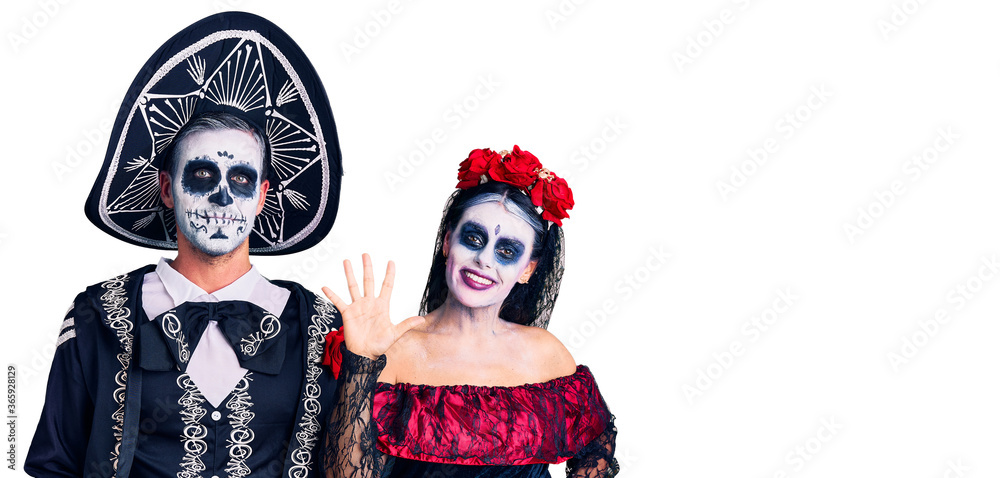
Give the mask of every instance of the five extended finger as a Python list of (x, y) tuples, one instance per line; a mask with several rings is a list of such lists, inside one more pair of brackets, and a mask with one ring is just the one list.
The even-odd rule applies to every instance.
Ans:
[(322, 291), (338, 310), (343, 316), (343, 314), (347, 307), (347, 304), (328, 287), (322, 287)]
[(371, 258), (367, 253), (362, 254), (363, 266), (363, 279), (364, 297), (374, 297), (374, 276)]
[(385, 276), (380, 291), (379, 298), (384, 298), (387, 302), (391, 297), (394, 280), (395, 270), (394, 261), (389, 261), (387, 265)]
[(345, 260), (344, 265), (345, 275), (347, 280), (348, 288), (352, 301), (356, 301), (361, 297), (353, 270), (350, 260)]

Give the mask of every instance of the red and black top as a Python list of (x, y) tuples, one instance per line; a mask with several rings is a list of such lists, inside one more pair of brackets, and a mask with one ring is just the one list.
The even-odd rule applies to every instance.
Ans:
[(566, 462), (568, 476), (613, 477), (619, 470), (614, 458), (616, 431), (613, 416), (608, 409), (588, 368), (580, 365), (574, 374), (541, 383), (509, 387), (495, 387), (464, 385), (438, 386), (383, 383), (376, 381), (387, 360), (384, 355), (373, 361), (350, 352), (338, 341), (331, 341), (331, 349), (342, 353), (329, 354), (326, 361), (341, 380), (337, 406), (331, 417), (324, 458), (325, 467), (343, 477), (366, 478), (442, 475), (457, 478), (549, 477), (548, 465)]
[(589, 369), (581, 364), (574, 374), (546, 382), (513, 387), (461, 386), (437, 386), (377, 383), (374, 397), (374, 414), (378, 429), (378, 448), (382, 452), (393, 456), (422, 461), (468, 465), (516, 465), (561, 463), (576, 455), (606, 430), (612, 418)]

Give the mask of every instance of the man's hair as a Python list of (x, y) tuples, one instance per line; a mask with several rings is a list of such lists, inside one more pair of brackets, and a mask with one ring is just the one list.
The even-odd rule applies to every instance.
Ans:
[(242, 131), (252, 135), (259, 147), (262, 160), (262, 165), (260, 173), (260, 183), (268, 179), (270, 152), (270, 147), (266, 137), (257, 126), (233, 114), (223, 112), (213, 111), (199, 114), (193, 118), (178, 131), (170, 143), (163, 151), (163, 161), (160, 170), (165, 171), (173, 177), (174, 173), (173, 169), (177, 161), (176, 154), (177, 147), (184, 139), (193, 134), (205, 131), (232, 130)]

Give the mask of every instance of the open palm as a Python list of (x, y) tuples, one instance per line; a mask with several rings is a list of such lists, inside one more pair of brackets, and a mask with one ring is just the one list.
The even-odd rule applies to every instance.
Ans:
[(383, 354), (406, 332), (424, 322), (424, 318), (419, 316), (411, 317), (397, 324), (393, 324), (389, 316), (389, 305), (395, 273), (393, 261), (388, 262), (384, 280), (377, 297), (374, 293), (374, 278), (371, 259), (368, 254), (363, 254), (363, 294), (359, 289), (350, 261), (344, 260), (344, 267), (350, 296), (352, 301), (349, 305), (327, 287), (321, 289), (342, 315), (344, 327), (344, 340), (347, 347), (352, 353), (374, 359)]

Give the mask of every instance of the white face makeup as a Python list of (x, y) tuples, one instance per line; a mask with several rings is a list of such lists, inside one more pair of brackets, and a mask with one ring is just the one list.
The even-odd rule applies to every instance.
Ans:
[(201, 251), (213, 256), (223, 255), (233, 251), (247, 239), (253, 227), (260, 199), (260, 175), (263, 159), (257, 142), (249, 133), (236, 130), (208, 130), (191, 134), (178, 145), (171, 186), (177, 226), (186, 239)]
[(475, 308), (501, 304), (530, 265), (535, 232), (527, 222), (506, 210), (500, 203), (490, 202), (473, 206), (467, 209), (447, 239), (446, 282), (452, 295), (465, 306)]

